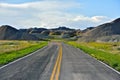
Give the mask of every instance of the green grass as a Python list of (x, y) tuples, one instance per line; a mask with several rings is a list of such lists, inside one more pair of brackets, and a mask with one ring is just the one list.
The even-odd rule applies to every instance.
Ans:
[(32, 52), (33, 52), (47, 45), (47, 42), (36, 42), (38, 43), (34, 42), (28, 42), (34, 45), (30, 45), (24, 48), (22, 48), (18, 50), (12, 50), (8, 52), (0, 53), (0, 65), (3, 65), (8, 63), (16, 59), (24, 56), (31, 53)]
[[(94, 48), (87, 45), (87, 43), (86, 44), (85, 43), (77, 43), (77, 42), (66, 42), (71, 45), (75, 47), (79, 48), (90, 55), (101, 61), (100, 60), (109, 65), (112, 67), (117, 70), (120, 71), (120, 54), (112, 54), (113, 53), (107, 52), (107, 51), (104, 51), (94, 47)], [(100, 43), (98, 43), (98, 45), (100, 45)], [(97, 43), (96, 44), (97, 44)]]
[(87, 43), (83, 42), (85, 43), (81, 43), (89, 47), (101, 50), (115, 54), (120, 54), (120, 42), (106, 42), (108, 43), (102, 42), (97, 43), (99, 42), (89, 42)]

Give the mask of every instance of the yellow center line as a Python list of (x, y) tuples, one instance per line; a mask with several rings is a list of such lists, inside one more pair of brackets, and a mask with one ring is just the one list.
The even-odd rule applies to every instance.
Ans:
[(60, 69), (61, 67), (62, 55), (62, 46), (60, 46), (59, 55), (60, 53), (60, 58), (57, 70), (56, 74), (56, 78), (54, 79), (59, 80)]
[(60, 69), (61, 67), (62, 55), (62, 47), (63, 46), (59, 45), (59, 51), (56, 62), (54, 66), (53, 71), (51, 75), (50, 80), (59, 80)]

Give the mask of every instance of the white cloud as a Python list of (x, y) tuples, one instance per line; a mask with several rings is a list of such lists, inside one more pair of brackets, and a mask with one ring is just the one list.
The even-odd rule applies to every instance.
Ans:
[(94, 21), (92, 22), (100, 22), (106, 19), (109, 19), (105, 16), (94, 16), (90, 18)]
[(29, 6), (29, 4), (12, 4), (4, 3), (0, 3), (0, 7), (5, 8), (28, 8)]
[(110, 21), (111, 19), (106, 16), (94, 16), (90, 17), (82, 15), (78, 15), (80, 16), (74, 16), (74, 17), (69, 19), (69, 21), (65, 24), (68, 25), (73, 26), (77, 28), (84, 29), (87, 27), (94, 27), (99, 25)]
[(106, 19), (109, 19), (105, 16), (95, 16), (89, 17), (81, 15), (82, 16), (77, 16), (72, 20), (75, 21), (89, 21), (96, 22), (100, 22)]
[(79, 3), (73, 2), (69, 1), (71, 2), (67, 2), (63, 1), (65, 2), (57, 1), (39, 1), (37, 2), (33, 2), (18, 4), (12, 4), (4, 3), (0, 3), (0, 6), (3, 8), (23, 8), (21, 9), (26, 8), (31, 8), (33, 9), (44, 10), (42, 11), (47, 10), (60, 10), (69, 9), (73, 7), (78, 7), (81, 5)]
[(69, 14), (67, 11), (75, 9), (80, 9), (81, 7), (80, 3), (75, 2), (71, 1), (68, 2), (64, 1), (63, 2), (59, 1), (52, 1), (44, 0), (46, 1), (30, 2), (31, 3), (16, 4), (0, 3), (0, 18), (1, 20), (0, 25), (5, 24), (9, 24), (13, 25), (18, 28), (24, 28), (24, 26), (28, 28), (31, 27), (45, 27), (49, 28), (63, 25), (66, 26), (76, 28), (84, 28), (90, 26), (94, 26), (99, 24), (105, 21), (107, 21), (110, 19), (104, 16), (91, 16), (93, 17), (84, 16), (80, 14), (74, 14), (69, 12)]

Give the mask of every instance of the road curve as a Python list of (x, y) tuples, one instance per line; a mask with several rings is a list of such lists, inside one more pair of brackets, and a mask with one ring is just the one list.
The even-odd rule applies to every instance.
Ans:
[(58, 44), (54, 43), (50, 43), (49, 45), (33, 53), (31, 53), (33, 54), (29, 56), (21, 59), (15, 62), (0, 69), (0, 80), (49, 80), (51, 75), (54, 64), (55, 63), (58, 52)]
[(61, 68), (60, 79), (58, 80), (120, 80), (120, 74), (117, 73), (103, 64), (93, 58), (87, 54), (86, 54), (82, 51), (78, 49), (68, 45), (64, 44), (62, 45), (63, 47), (63, 54)]

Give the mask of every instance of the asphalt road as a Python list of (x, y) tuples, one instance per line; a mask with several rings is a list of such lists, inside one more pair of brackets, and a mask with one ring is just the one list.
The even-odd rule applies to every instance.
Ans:
[(70, 46), (63, 44), (63, 54), (61, 67), (60, 80), (120, 80), (120, 74), (117, 73), (111, 69), (104, 65), (98, 61), (94, 59), (87, 54), (86, 54), (82, 51), (76, 48), (74, 48)]
[(33, 53), (31, 53), (33, 54), (29, 56), (15, 62), (11, 64), (0, 69), (0, 80), (49, 80), (51, 75), (54, 64), (56, 60), (56, 57), (58, 53), (58, 45), (56, 43), (52, 43), (47, 46)]
[[(28, 56), (18, 60), (2, 68), (0, 68), (0, 80), (56, 80), (58, 79), (52, 79), (51, 76), (53, 74), (54, 77), (54, 75), (58, 74), (57, 77), (59, 78), (58, 80), (120, 80), (120, 74), (119, 74), (113, 70), (109, 68), (105, 65), (101, 63), (87, 54), (86, 54), (82, 51), (78, 49), (68, 45), (64, 44), (62, 44), (62, 49), (60, 49), (60, 46), (56, 43), (50, 43), (49, 45), (35, 52)], [(56, 67), (56, 72), (54, 72), (55, 67), (55, 65), (59, 65), (57, 66)], [(62, 50), (62, 54), (61, 52), (60, 50)]]

